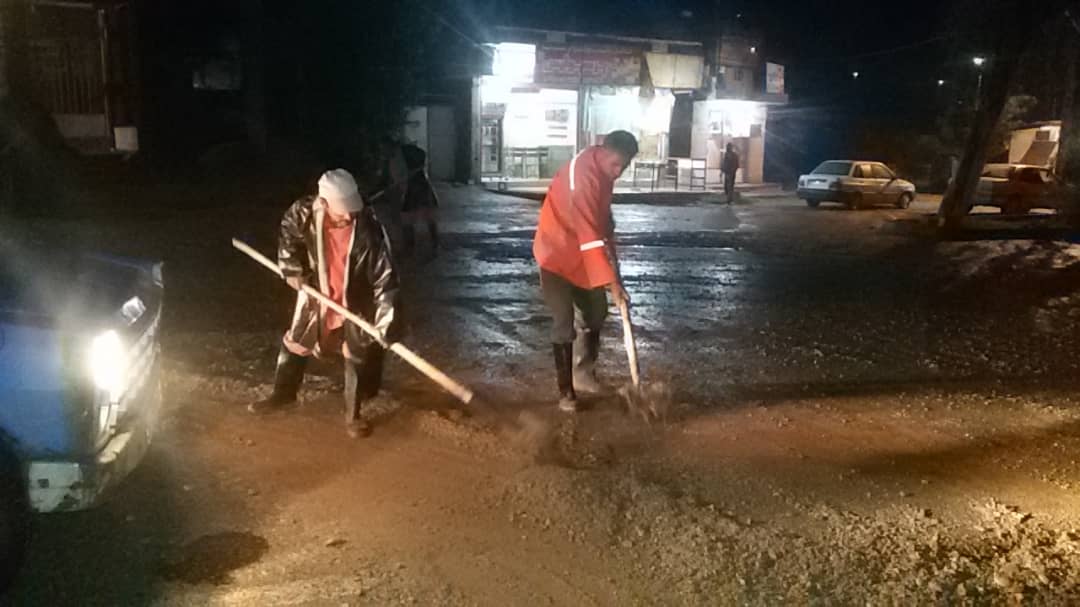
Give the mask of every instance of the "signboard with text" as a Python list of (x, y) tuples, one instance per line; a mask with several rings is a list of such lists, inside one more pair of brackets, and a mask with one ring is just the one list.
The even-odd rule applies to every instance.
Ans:
[(572, 47), (561, 45), (544, 45), (537, 48), (534, 82), (538, 85), (553, 87), (576, 87), (586, 85), (632, 86), (640, 84), (641, 62), (641, 53), (634, 49), (611, 47)]

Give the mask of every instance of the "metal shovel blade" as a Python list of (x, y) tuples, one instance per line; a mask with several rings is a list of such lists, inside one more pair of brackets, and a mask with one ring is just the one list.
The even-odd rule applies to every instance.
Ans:
[(635, 385), (628, 384), (619, 389), (619, 393), (622, 397), (626, 405), (628, 413), (641, 419), (647, 423), (651, 423), (655, 421), (665, 421), (670, 408), (671, 396), (668, 386), (661, 382)]
[(619, 390), (619, 394), (623, 397), (629, 413), (639, 417), (647, 423), (665, 419), (668, 411), (671, 398), (670, 391), (666, 384), (660, 383), (645, 385), (640, 381), (640, 370), (638, 362), (636, 343), (634, 337), (629, 308), (625, 303), (621, 303), (619, 307), (623, 325), (624, 344), (626, 349), (631, 373), (632, 382)]

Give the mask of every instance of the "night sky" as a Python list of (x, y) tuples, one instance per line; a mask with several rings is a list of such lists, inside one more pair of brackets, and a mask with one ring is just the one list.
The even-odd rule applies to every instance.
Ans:
[[(789, 0), (732, 1), (700, 0), (414, 0), (409, 6), (330, 0), (300, 4), (286, 0), (261, 0), (266, 17), (267, 61), (275, 67), (266, 85), (274, 92), (270, 122), (292, 128), (299, 112), (323, 140), (341, 132), (335, 121), (355, 119), (339, 108), (314, 108), (320, 102), (341, 97), (343, 105), (372, 117), (380, 107), (368, 108), (377, 89), (386, 98), (406, 79), (432, 83), (423, 71), (469, 74), (472, 67), (454, 47), (474, 48), (494, 38), (487, 27), (501, 25), (706, 41), (718, 35), (722, 23), (738, 23), (762, 35), (761, 58), (785, 65), (789, 106), (770, 109), (766, 165), (767, 178), (780, 180), (810, 169), (823, 158), (860, 154), (864, 134), (889, 132), (932, 133), (944, 109), (974, 100), (976, 72), (970, 65), (970, 50), (959, 46), (952, 15), (959, 0), (882, 3), (852, 1), (812, 2)], [(174, 24), (200, 22), (196, 15), (215, 14), (213, 22), (227, 22), (208, 0), (165, 3), (173, 7), (158, 18), (163, 31), (143, 37), (159, 47), (198, 46), (196, 37), (213, 37), (215, 31), (196, 32)], [(156, 59), (144, 58), (154, 81), (178, 60), (174, 53), (159, 52)], [(222, 113), (219, 107), (202, 112), (171, 110), (163, 115), (187, 115), (194, 121)], [(186, 85), (184, 80), (150, 83), (157, 91)], [(433, 36), (420, 21), (445, 26)], [(307, 99), (296, 99), (300, 90), (320, 92)], [(401, 51), (415, 48), (424, 51), (409, 58)], [(348, 95), (339, 95), (343, 83), (353, 83)], [(301, 75), (305, 86), (297, 88), (296, 75)], [(430, 68), (441, 61), (457, 63)], [(305, 114), (294, 107), (310, 106)]]

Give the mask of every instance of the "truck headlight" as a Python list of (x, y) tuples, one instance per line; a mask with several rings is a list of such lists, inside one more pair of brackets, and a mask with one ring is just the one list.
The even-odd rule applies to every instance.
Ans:
[(97, 335), (92, 341), (88, 360), (91, 376), (96, 387), (100, 390), (107, 392), (111, 400), (117, 400), (125, 389), (127, 365), (127, 358), (120, 335), (116, 331), (110, 330)]

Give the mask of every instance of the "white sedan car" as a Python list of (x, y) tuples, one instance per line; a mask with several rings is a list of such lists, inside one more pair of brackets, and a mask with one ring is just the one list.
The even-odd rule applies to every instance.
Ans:
[(898, 178), (894, 172), (882, 163), (870, 161), (834, 160), (822, 163), (808, 175), (799, 176), (798, 185), (798, 196), (814, 209), (822, 202), (838, 202), (852, 209), (888, 204), (902, 209), (908, 207), (916, 196), (915, 186), (911, 182)]

